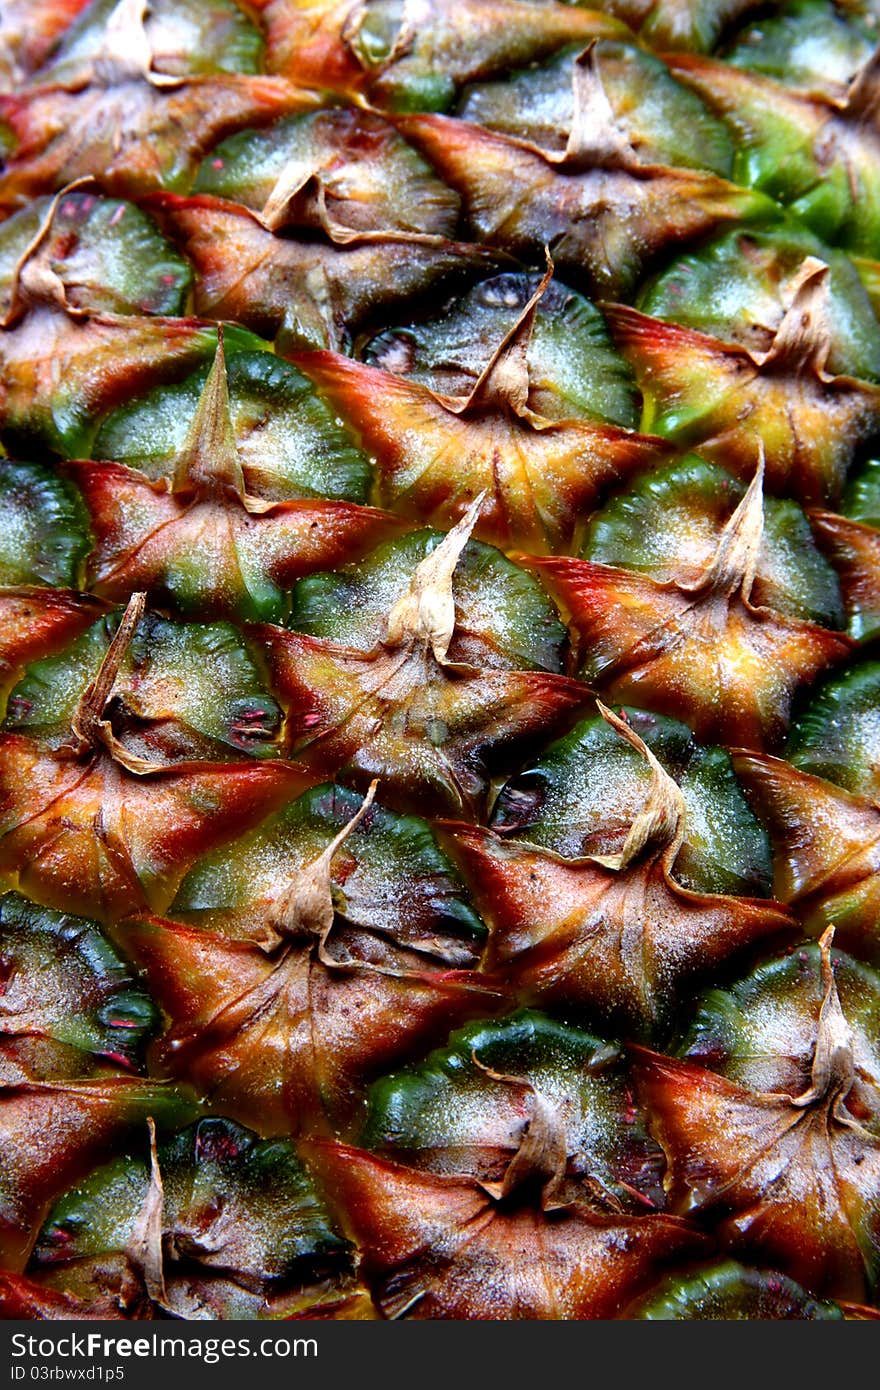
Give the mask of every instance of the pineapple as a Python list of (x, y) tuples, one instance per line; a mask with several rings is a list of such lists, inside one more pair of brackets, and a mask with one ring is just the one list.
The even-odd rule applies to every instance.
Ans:
[(880, 1317), (880, 663), (880, 73), (874, 0), (610, 0), (604, 7), (531, 0), (9, 0), (0, 17), (0, 1309), (4, 1318), (842, 1319)]

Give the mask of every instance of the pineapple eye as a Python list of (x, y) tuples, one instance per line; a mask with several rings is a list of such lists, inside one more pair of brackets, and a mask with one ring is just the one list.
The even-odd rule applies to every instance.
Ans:
[(0, 0), (0, 1315), (16, 1320), (867, 1320), (880, 1314), (880, 0), (52, 0)]

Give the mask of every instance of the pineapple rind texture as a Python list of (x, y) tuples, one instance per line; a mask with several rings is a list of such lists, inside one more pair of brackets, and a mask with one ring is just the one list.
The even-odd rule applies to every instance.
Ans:
[(0, 1317), (152, 1319), (863, 1319), (880, 1317), (880, 167), (880, 14), (868, 1), (424, 0), (9, 0), (0, 29)]

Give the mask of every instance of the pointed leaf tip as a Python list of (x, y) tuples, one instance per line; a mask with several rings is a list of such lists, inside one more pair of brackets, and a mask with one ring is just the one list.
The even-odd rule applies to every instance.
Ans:
[(318, 856), (302, 868), (293, 881), (279, 896), (271, 909), (267, 925), (271, 934), (267, 942), (261, 943), (263, 949), (271, 951), (282, 941), (292, 936), (312, 935), (318, 938), (318, 957), (323, 964), (332, 967), (340, 963), (326, 952), (326, 942), (334, 922), (335, 910), (332, 897), (332, 862), (335, 855), (366, 815), (374, 801), (379, 779), (373, 779), (359, 809)]
[(831, 949), (835, 927), (829, 926), (820, 938), (820, 966), (823, 989), (823, 996), (811, 1071), (811, 1086), (792, 1102), (800, 1109), (827, 1100), (833, 1100), (837, 1117), (842, 1119), (838, 1108), (851, 1089), (855, 1078), (852, 1031), (844, 1014), (837, 989), (831, 957)]
[(478, 521), (481, 508), (487, 494), (484, 490), (471, 503), (459, 521), (447, 534), (443, 540), (415, 569), (408, 592), (392, 607), (387, 619), (385, 645), (393, 647), (419, 642), (431, 647), (435, 659), (441, 664), (445, 663), (455, 626), (455, 610), (452, 589), (453, 576), (459, 559)]
[(878, 109), (880, 105), (880, 45), (878, 45), (867, 60), (854, 76), (848, 88), (843, 106), (845, 114), (853, 118), (876, 122)]
[(763, 487), (765, 467), (765, 455), (763, 443), (759, 443), (759, 457), (755, 474), (739, 504), (723, 527), (715, 554), (695, 587), (701, 590), (708, 589), (732, 595), (738, 592), (748, 601), (754, 581), (764, 529)]
[(294, 159), (285, 163), (256, 218), (260, 225), (270, 232), (277, 232), (284, 226), (290, 202), (313, 181), (317, 184), (317, 195), (321, 208), (326, 209), (326, 200), (323, 194), (323, 184), (314, 172), (304, 171), (300, 162)]
[(112, 640), (95, 677), (83, 693), (72, 722), (76, 753), (81, 756), (102, 747), (118, 762), (136, 774), (155, 771), (156, 766), (128, 752), (116, 738), (111, 725), (104, 715), (124, 657), (143, 618), (146, 607), (146, 593), (138, 592), (131, 596)]
[(218, 329), (215, 357), (201, 394), (174, 472), (172, 491), (177, 494), (194, 493), (202, 497), (231, 491), (244, 502), (245, 488), (243, 472), (232, 425), (222, 323)]
[(574, 61), (572, 71), (574, 115), (566, 147), (561, 155), (544, 155), (549, 161), (563, 168), (588, 169), (597, 167), (629, 169), (638, 164), (630, 139), (615, 117), (601, 76), (596, 52), (597, 40), (593, 39)]
[(147, 1119), (149, 1133), (150, 1171), (147, 1191), (128, 1244), (126, 1254), (134, 1272), (142, 1281), (148, 1297), (163, 1307), (167, 1305), (167, 1295), (164, 1276), (162, 1244), (165, 1194), (158, 1158), (155, 1120), (150, 1115)]
[(664, 844), (670, 847), (670, 858), (677, 850), (683, 837), (686, 805), (678, 784), (665, 770), (645, 743), (628, 722), (615, 714), (597, 698), (597, 706), (602, 717), (613, 728), (638, 752), (645, 758), (652, 772), (652, 783), (645, 806), (632, 822), (623, 847), (617, 854), (590, 856), (596, 864), (616, 871), (625, 870), (641, 853), (649, 843), (661, 837)]
[(545, 245), (546, 268), (541, 280), (483, 369), (469, 394), (463, 399), (439, 398), (445, 406), (462, 415), (487, 409), (508, 408), (523, 419), (528, 415), (528, 399), (531, 385), (528, 364), (528, 352), (532, 337), (538, 307), (553, 277), (554, 265), (549, 248)]

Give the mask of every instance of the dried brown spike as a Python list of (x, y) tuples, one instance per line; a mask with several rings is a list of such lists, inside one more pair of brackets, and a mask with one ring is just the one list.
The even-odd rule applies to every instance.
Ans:
[(388, 615), (384, 643), (390, 647), (400, 647), (417, 642), (429, 645), (438, 663), (445, 664), (455, 625), (455, 612), (452, 588), (453, 575), (461, 554), (478, 520), (486, 493), (482, 492), (471, 503), (460, 520), (447, 534), (444, 539), (417, 567), (407, 593), (395, 603)]
[(598, 709), (603, 718), (634, 748), (647, 760), (652, 772), (652, 783), (645, 806), (632, 823), (623, 847), (617, 854), (591, 856), (595, 863), (614, 870), (624, 870), (638, 857), (648, 844), (659, 838), (668, 846), (667, 862), (672, 863), (682, 838), (686, 808), (684, 798), (677, 783), (665, 770), (645, 743), (630, 725), (597, 700)]
[(851, 1090), (855, 1075), (852, 1031), (843, 1013), (836, 986), (830, 952), (835, 928), (828, 927), (819, 941), (823, 987), (825, 991), (819, 1017), (818, 1031), (811, 1072), (811, 1086), (791, 1103), (798, 1107), (804, 1107), (828, 1100), (833, 1102), (837, 1119), (850, 1120), (841, 1104)]
[(318, 957), (322, 964), (332, 967), (340, 965), (326, 950), (326, 940), (333, 926), (335, 911), (332, 896), (331, 866), (334, 856), (362, 820), (373, 803), (379, 780), (374, 779), (356, 813), (338, 833), (320, 855), (302, 868), (293, 881), (277, 898), (269, 915), (267, 925), (272, 934), (267, 943), (261, 942), (263, 949), (272, 949), (281, 941), (292, 936), (313, 935), (318, 938)]
[(97, 674), (84, 691), (72, 722), (75, 752), (80, 757), (102, 748), (119, 764), (137, 776), (158, 771), (160, 766), (132, 753), (117, 739), (110, 723), (104, 716), (122, 662), (145, 612), (146, 596), (142, 591), (131, 596), (117, 630), (103, 659)]
[(168, 1298), (165, 1285), (162, 1241), (164, 1209), (164, 1188), (158, 1159), (155, 1121), (148, 1116), (147, 1123), (149, 1133), (150, 1169), (148, 1185), (142, 1206), (134, 1225), (126, 1250), (126, 1254), (133, 1271), (141, 1280), (149, 1298), (163, 1307), (167, 1307)]

